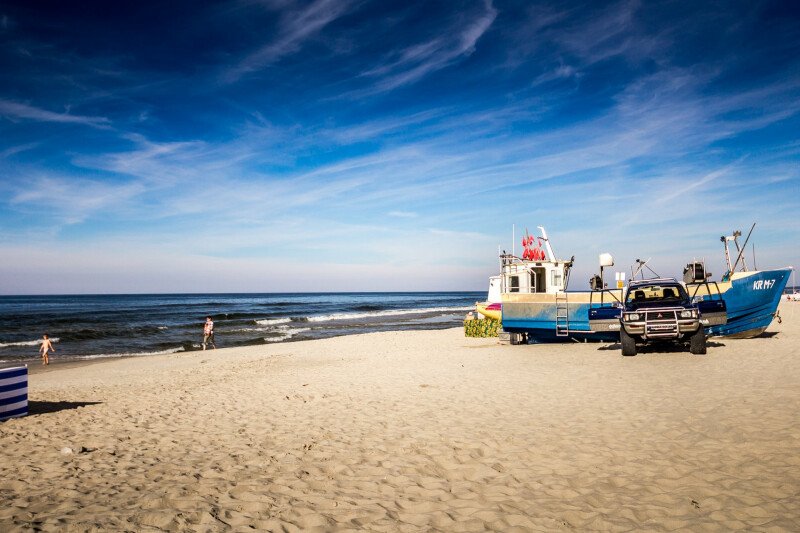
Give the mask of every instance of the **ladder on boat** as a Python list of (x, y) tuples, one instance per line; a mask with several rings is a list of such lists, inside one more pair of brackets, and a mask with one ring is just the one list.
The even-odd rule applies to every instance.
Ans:
[(556, 337), (565, 337), (569, 335), (569, 313), (567, 292), (562, 291), (556, 292)]

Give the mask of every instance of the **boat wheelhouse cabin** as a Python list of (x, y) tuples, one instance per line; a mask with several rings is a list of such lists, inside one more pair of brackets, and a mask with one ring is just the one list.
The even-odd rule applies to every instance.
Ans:
[(501, 255), (502, 275), (501, 293), (541, 293), (554, 294), (565, 291), (572, 261), (561, 261), (548, 259), (537, 261), (524, 260), (509, 254)]
[(501, 262), (501, 293), (511, 293), (536, 294), (536, 293), (555, 294), (565, 291), (567, 287), (569, 274), (574, 258), (566, 261), (556, 259), (544, 228), (540, 226), (542, 237), (534, 237), (528, 234), (522, 239), (523, 253), (521, 258), (511, 254), (502, 254), (500, 258)]

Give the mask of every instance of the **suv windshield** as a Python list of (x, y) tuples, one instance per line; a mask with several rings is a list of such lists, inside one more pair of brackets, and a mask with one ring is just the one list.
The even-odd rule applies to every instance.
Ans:
[(627, 293), (626, 303), (640, 304), (641, 303), (651, 303), (671, 301), (678, 301), (689, 297), (681, 285), (674, 284), (664, 285), (651, 285), (634, 287)]

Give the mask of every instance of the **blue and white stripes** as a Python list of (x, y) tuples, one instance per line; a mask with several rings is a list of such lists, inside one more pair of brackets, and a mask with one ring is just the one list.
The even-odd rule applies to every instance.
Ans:
[(24, 416), (28, 414), (28, 371), (27, 366), (2, 369), (0, 369), (0, 420), (3, 420), (14, 417)]

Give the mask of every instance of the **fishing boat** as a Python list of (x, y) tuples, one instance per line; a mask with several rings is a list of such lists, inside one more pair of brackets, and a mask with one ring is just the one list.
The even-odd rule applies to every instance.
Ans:
[[(514, 336), (518, 342), (552, 342), (598, 340), (618, 341), (618, 332), (595, 332), (590, 329), (588, 318), (589, 307), (598, 307), (606, 303), (593, 296), (591, 291), (568, 291), (569, 278), (574, 259), (557, 259), (544, 227), (539, 226), (540, 236), (533, 237), (527, 234), (522, 241), (524, 250), (521, 258), (504, 252), (500, 256), (500, 285), (503, 330)], [(621, 290), (610, 289), (609, 298), (621, 299)], [(601, 254), (606, 266), (613, 266), (613, 260), (609, 254)]]
[[(751, 338), (762, 334), (775, 318), (779, 318), (778, 305), (793, 268), (789, 267), (766, 270), (748, 269), (744, 252), (755, 225), (753, 224), (743, 245), (738, 244), (741, 231), (734, 231), (732, 235), (720, 237), (724, 247), (727, 270), (719, 281), (710, 281), (711, 273), (706, 273), (703, 262), (698, 261), (688, 264), (684, 271), (684, 278), (689, 294), (698, 301), (723, 298), (727, 306), (727, 324), (707, 326), (706, 331), (708, 335), (736, 338)], [(733, 251), (735, 247), (736, 259), (732, 261)]]

